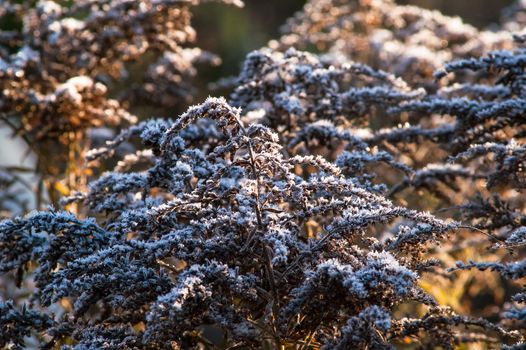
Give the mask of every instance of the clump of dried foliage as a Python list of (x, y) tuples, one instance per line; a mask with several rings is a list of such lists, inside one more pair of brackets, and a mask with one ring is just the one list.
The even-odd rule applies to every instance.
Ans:
[[(218, 58), (198, 48), (188, 46), (195, 40), (196, 34), (190, 23), (190, 8), (200, 2), (167, 0), (159, 1), (103, 1), (81, 0), (68, 5), (53, 1), (25, 2), (2, 0), (0, 4), (0, 18), (10, 25), (11, 30), (2, 31), (0, 37), (0, 116), (38, 157), (37, 171), (45, 176), (50, 183), (48, 189), (55, 185), (57, 175), (68, 173), (66, 189), (76, 188), (85, 184), (85, 174), (76, 171), (92, 140), (86, 136), (87, 129), (99, 127), (121, 127), (137, 122), (133, 110), (144, 106), (173, 107), (176, 103), (188, 102), (192, 94), (191, 77), (196, 74), (195, 64), (201, 62), (218, 63)], [(61, 154), (63, 159), (50, 161), (49, 153)], [(136, 73), (130, 79), (130, 74), (143, 69), (142, 76)], [(238, 4), (237, 1), (223, 1)]]
[[(229, 99), (211, 97), (173, 119), (149, 119), (127, 127), (109, 141), (85, 154), (91, 168), (112, 163), (113, 169), (91, 178), (87, 187), (62, 198), (62, 205), (77, 204), (78, 214), (51, 208), (0, 222), (0, 269), (9, 288), (0, 292), (15, 300), (0, 299), (0, 346), (23, 349), (31, 340), (35, 347), (73, 349), (219, 349), (254, 348), (304, 349), (483, 348), (524, 349), (526, 289), (518, 283), (526, 276), (526, 221), (524, 191), (526, 184), (526, 71), (526, 35), (513, 32), (521, 28), (524, 6), (521, 1), (504, 11), (500, 30), (480, 30), (439, 13), (383, 0), (312, 0), (284, 26), (284, 36), (246, 57)], [(157, 29), (154, 35), (141, 26), (140, 39), (164, 53), (148, 72), (144, 84), (125, 93), (163, 102), (162, 93), (175, 97), (171, 83), (179, 70), (194, 74), (175, 47), (163, 47), (164, 16), (185, 14), (187, 1), (128, 2), (108, 1), (108, 8), (97, 2), (83, 2), (66, 11), (94, 7), (105, 20), (116, 9), (148, 10), (145, 25)], [(125, 66), (111, 55), (104, 64), (83, 45), (76, 56), (85, 77), (73, 77), (53, 90), (54, 102), (65, 96), (92, 101), (95, 111), (108, 103), (114, 107), (102, 121), (85, 103), (64, 110), (75, 118), (81, 113), (94, 127), (98, 117), (105, 126), (113, 117), (118, 125), (129, 115), (117, 100), (109, 99), (98, 75), (120, 75)], [(144, 46), (118, 35), (116, 50), (136, 59)], [(67, 35), (96, 45), (105, 32), (87, 31), (84, 23), (80, 32)], [(0, 179), (6, 186), (5, 202), (15, 198), (10, 189), (15, 178), (7, 168)], [(30, 11), (25, 23), (38, 23), (39, 8), (55, 8), (48, 4)], [(22, 95), (15, 73), (4, 81)], [(80, 23), (56, 34), (57, 41)], [(65, 72), (49, 70), (54, 80)], [(24, 39), (40, 43), (36, 34)], [(16, 43), (17, 34), (3, 35)], [(31, 129), (24, 129), (24, 135), (36, 136)], [(60, 107), (47, 111), (55, 117)], [(42, 76), (34, 81), (47, 85)], [(41, 47), (52, 52), (49, 42)], [(43, 135), (54, 135), (49, 128)]]

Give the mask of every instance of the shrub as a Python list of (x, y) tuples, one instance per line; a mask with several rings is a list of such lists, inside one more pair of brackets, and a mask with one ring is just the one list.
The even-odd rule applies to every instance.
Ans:
[[(148, 119), (124, 129), (111, 140), (85, 154), (91, 165), (113, 164), (113, 170), (92, 177), (87, 188), (62, 197), (62, 205), (79, 204), (78, 214), (51, 208), (0, 222), (0, 270), (19, 286), (28, 285), (30, 309), (7, 300), (0, 303), (0, 346), (24, 347), (32, 333), (41, 348), (88, 349), (169, 349), (210, 348), (371, 349), (497, 346), (508, 349), (524, 349), (525, 289), (505, 282), (525, 277), (524, 247), (526, 242), (524, 138), (525, 36), (508, 32), (520, 23), (520, 3), (507, 10), (500, 32), (481, 31), (438, 13), (384, 1), (311, 0), (287, 25), (285, 37), (247, 55), (239, 76), (228, 81), (234, 87), (229, 99), (211, 97), (173, 119)], [(489, 270), (500, 273), (504, 280), (493, 280), (494, 297), (475, 302), (470, 290), (491, 283), (466, 270)], [(164, 89), (173, 72), (153, 69), (157, 75), (150, 77)], [(375, 46), (378, 42), (391, 47), (388, 37), (401, 46), (396, 55)], [(412, 56), (412, 49), (428, 51), (434, 60)], [(317, 44), (318, 54), (298, 50), (310, 44)], [(331, 16), (316, 15), (322, 8), (331, 8)], [(165, 54), (162, 62), (178, 62)], [(502, 305), (505, 299), (516, 305)]]
[[(186, 47), (195, 40), (195, 31), (190, 25), (190, 7), (200, 1), (100, 1), (82, 0), (68, 6), (52, 1), (40, 1), (34, 6), (29, 2), (2, 1), (1, 17), (22, 27), (3, 32), (0, 41), (0, 88), (3, 94), (0, 109), (2, 120), (12, 128), (14, 133), (21, 136), (37, 157), (37, 171), (50, 184), (46, 187), (56, 205), (59, 194), (53, 189), (63, 173), (67, 173), (66, 190), (74, 189), (85, 184), (86, 176), (82, 171), (82, 160), (92, 141), (85, 133), (95, 127), (123, 127), (138, 120), (132, 111), (140, 106), (172, 107), (180, 101), (188, 102), (192, 94), (191, 77), (197, 74), (194, 65), (198, 62), (218, 63), (218, 58), (197, 48)], [(138, 69), (132, 65), (145, 64), (144, 75), (132, 80), (129, 72)], [(46, 156), (52, 152), (63, 158), (53, 162)], [(226, 2), (240, 4), (236, 0)]]

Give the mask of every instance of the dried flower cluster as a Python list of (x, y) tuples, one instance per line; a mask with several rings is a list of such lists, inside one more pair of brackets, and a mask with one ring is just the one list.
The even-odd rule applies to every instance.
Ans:
[[(40, 155), (38, 171), (48, 175), (56, 175), (71, 171), (71, 166), (78, 166), (78, 156), (82, 157), (86, 147), (85, 130), (95, 127), (125, 126), (138, 120), (130, 110), (138, 105), (172, 106), (179, 102), (188, 102), (192, 92), (190, 78), (196, 74), (194, 63), (201, 61), (217, 63), (218, 58), (197, 48), (186, 47), (195, 40), (195, 31), (190, 25), (190, 8), (200, 1), (125, 1), (121, 0), (105, 1), (81, 0), (67, 6), (54, 1), (24, 2), (1, 0), (0, 19), (7, 17), (20, 22), (21, 30), (2, 31), (0, 39), (0, 119), (12, 127), (15, 134), (23, 136), (34, 153)], [(64, 153), (64, 162), (70, 169), (57, 169), (56, 164), (49, 164), (46, 155), (51, 152)], [(130, 81), (129, 70), (139, 61), (148, 63), (143, 76)], [(224, 1), (240, 5), (240, 1)], [(77, 185), (73, 180), (69, 187)]]
[[(523, 194), (526, 187), (526, 70), (526, 36), (510, 33), (521, 26), (522, 1), (506, 10), (500, 32), (481, 31), (438, 13), (384, 1), (311, 0), (288, 24), (285, 37), (247, 56), (229, 99), (211, 97), (172, 120), (152, 119), (137, 123), (86, 155), (91, 164), (114, 163), (113, 170), (94, 177), (86, 190), (63, 197), (62, 204), (78, 203), (90, 217), (52, 209), (0, 221), (0, 269), (13, 284), (30, 289), (29, 306), (0, 300), (0, 346), (23, 348), (30, 339), (44, 349), (193, 349), (277, 348), (284, 349), (453, 349), (457, 346), (525, 349), (526, 289), (512, 282), (526, 277), (526, 201)], [(150, 83), (173, 97), (169, 82), (177, 73), (180, 59), (167, 52), (148, 72)], [(495, 291), (478, 304), (463, 307), (474, 284), (479, 292), (493, 280)], [(483, 281), (473, 270), (491, 270), (504, 278)], [(304, 52), (311, 43), (330, 54)], [(66, 84), (86, 86), (87, 81), (77, 77)], [(161, 9), (173, 2), (157, 1)], [(75, 99), (66, 86), (60, 91)]]
[[(407, 5), (398, 5), (392, 0), (312, 0), (307, 3), (303, 10), (299, 12), (284, 25), (284, 34), (279, 41), (272, 41), (269, 45), (275, 48), (293, 47), (300, 48), (314, 47), (319, 50), (330, 53), (332, 59), (341, 60), (351, 59), (366, 63), (376, 68), (391, 72), (406, 79), (409, 83), (430, 87), (434, 85), (431, 78), (433, 71), (439, 68), (448, 61), (457, 58), (479, 56), (488, 50), (510, 48), (512, 44), (509, 30), (495, 31), (480, 31), (470, 25), (463, 23), (460, 18), (444, 16), (440, 12)], [(515, 15), (518, 11), (509, 9), (508, 17)], [(518, 22), (510, 18), (507, 25)]]
[[(80, 128), (118, 123), (131, 117), (116, 100), (107, 97), (107, 88), (104, 83), (126, 76), (126, 63), (135, 61), (148, 51), (157, 51), (167, 57), (177, 55), (170, 61), (177, 61), (181, 72), (179, 76), (172, 76), (170, 80), (174, 90), (183, 84), (181, 74), (190, 74), (192, 62), (198, 54), (189, 54), (197, 49), (184, 49), (181, 45), (194, 40), (195, 33), (189, 25), (190, 17), (187, 4), (170, 1), (78, 1), (71, 7), (64, 7), (53, 1), (43, 1), (32, 7), (3, 1), (1, 5), (10, 8), (6, 12), (18, 15), (23, 24), (22, 31), (10, 33), (9, 40), (2, 41), (2, 55), (0, 63), (2, 93), (2, 112), (6, 118), (14, 114), (21, 120), (22, 132), (35, 134), (35, 138), (54, 137), (59, 134)], [(167, 68), (166, 58), (162, 58), (151, 67), (150, 75)]]

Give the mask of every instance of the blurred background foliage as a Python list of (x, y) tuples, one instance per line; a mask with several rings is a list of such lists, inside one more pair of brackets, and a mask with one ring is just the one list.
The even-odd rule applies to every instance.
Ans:
[[(293, 13), (301, 9), (306, 1), (302, 0), (245, 0), (245, 8), (242, 9), (213, 3), (202, 4), (194, 10), (193, 24), (197, 32), (197, 46), (221, 56), (222, 64), (216, 67), (201, 67), (199, 87), (199, 96), (194, 100), (199, 101), (211, 93), (206, 87), (206, 83), (217, 80), (224, 77), (236, 75), (239, 71), (240, 65), (247, 53), (266, 45), (268, 41), (279, 37), (280, 28)], [(414, 5), (425, 8), (437, 10), (447, 15), (459, 16), (466, 22), (480, 28), (485, 28), (499, 21), (500, 11), (511, 4), (514, 0), (466, 0), (462, 1), (444, 0), (398, 0), (397, 3)]]

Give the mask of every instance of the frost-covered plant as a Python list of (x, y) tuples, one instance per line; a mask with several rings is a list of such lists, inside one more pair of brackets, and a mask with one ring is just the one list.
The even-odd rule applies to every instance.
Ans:
[[(525, 201), (523, 195), (525, 185), (524, 110), (524, 36), (505, 31), (513, 28), (520, 29), (521, 13), (513, 10), (523, 9), (521, 1), (505, 12), (504, 30), (497, 33), (481, 32), (439, 14), (413, 7), (397, 6), (385, 1), (311, 1), (289, 23), (279, 45), (272, 41), (269, 47), (282, 49), (293, 45), (308, 48), (311, 43), (331, 53), (317, 58), (311, 54), (289, 50), (283, 54), (271, 51), (257, 52), (248, 57), (232, 98), (233, 102), (247, 110), (244, 120), (257, 120), (280, 130), (290, 154), (322, 155), (328, 159), (337, 159), (337, 165), (348, 165), (347, 171), (357, 176), (367, 163), (368, 170), (359, 182), (373, 191), (370, 177), (384, 172), (376, 165), (371, 172), (371, 163), (382, 161), (405, 172), (402, 182), (391, 172), (380, 179), (387, 184), (389, 196), (418, 203), (417, 207), (428, 208), (427, 203), (410, 198), (421, 197), (422, 188), (440, 200), (439, 205), (456, 204), (452, 209), (472, 225), (463, 227), (485, 234), (497, 249), (488, 256), (503, 262), (459, 264), (460, 269), (476, 268), (500, 270), (506, 278), (520, 279), (525, 240), (523, 234)], [(349, 57), (406, 77), (409, 83), (393, 85), (394, 78), (384, 81), (372, 79), (364, 81), (341, 68), (365, 66), (349, 61)], [(429, 50), (430, 61), (414, 58), (415, 64), (428, 64), (422, 73), (412, 62), (410, 48), (417, 36), (426, 37), (421, 46), (429, 43), (428, 37), (454, 35), (453, 27), (457, 36), (445, 39), (446, 46)], [(387, 35), (382, 25), (390, 31), (390, 35), (400, 40), (397, 59), (384, 57), (389, 51), (384, 45), (379, 51), (358, 44), (359, 40), (372, 42), (371, 35), (377, 31)], [(377, 89), (386, 86), (392, 92), (410, 86), (424, 86), (428, 93), (413, 94), (391, 104)], [(349, 86), (352, 91), (367, 92), (357, 100), (367, 106), (360, 113), (342, 97)], [(453, 251), (463, 250), (465, 235), (457, 235), (448, 247)], [(504, 318), (524, 320), (521, 308), (504, 313)], [(524, 299), (521, 292), (512, 299), (521, 305)], [(385, 122), (385, 115), (377, 112), (385, 109), (393, 122)], [(477, 240), (477, 249), (484, 249), (485, 240)], [(468, 57), (464, 59), (444, 63), (452, 57)], [(505, 50), (482, 52), (492, 48), (509, 48)], [(384, 38), (380, 42), (388, 46), (389, 41)], [(319, 16), (325, 11), (333, 16)], [(510, 252), (515, 253), (515, 258), (506, 255)]]
[(315, 55), (291, 49), (284, 54), (274, 51), (257, 51), (248, 55), (240, 75), (236, 81), (238, 85), (232, 95), (231, 101), (247, 110), (263, 109), (264, 113), (260, 118), (265, 120), (272, 127), (288, 127), (290, 133), (310, 123), (325, 119), (337, 125), (349, 126), (355, 120), (356, 125), (379, 110), (384, 110), (405, 101), (417, 98), (424, 94), (423, 90), (412, 91), (404, 81), (386, 72), (374, 70), (366, 65), (352, 62), (336, 65), (324, 62)]
[(51, 318), (44, 314), (23, 307), (21, 311), (17, 310), (11, 301), (5, 302), (0, 301), (0, 347), (8, 349), (23, 349), (25, 343), (24, 338), (30, 335), (31, 331), (44, 331), (53, 325)]
[(413, 86), (435, 87), (431, 78), (433, 71), (439, 68), (448, 61), (456, 58), (479, 56), (488, 50), (509, 48), (511, 44), (511, 34), (507, 31), (481, 31), (470, 25), (464, 23), (460, 18), (444, 16), (440, 12), (407, 5), (397, 5), (394, 0), (309, 0), (303, 8), (283, 26), (283, 36), (277, 41), (272, 41), (269, 46), (282, 50), (289, 47), (310, 48), (329, 53), (332, 60), (339, 61), (351, 59), (366, 63), (376, 68), (391, 72), (404, 78)]
[[(524, 49), (519, 46), (524, 42), (522, 35), (514, 37), (519, 47), (512, 51), (496, 51), (478, 59), (461, 60), (449, 63), (443, 70), (436, 73), (437, 79), (454, 72), (457, 76), (466, 70), (480, 74), (486, 91), (505, 89), (493, 95), (470, 99), (463, 98), (465, 109), (454, 107), (459, 101), (454, 98), (443, 100), (431, 98), (427, 107), (430, 113), (447, 113), (455, 116), (457, 121), (446, 136), (454, 146), (455, 150), (449, 160), (453, 162), (462, 163), (484, 174), (486, 188), (492, 192), (484, 198), (481, 194), (461, 207), (461, 213), (477, 227), (484, 230), (494, 244), (494, 249), (506, 251), (512, 254), (500, 254), (498, 261), (459, 263), (455, 269), (464, 270), (474, 268), (481, 270), (489, 269), (501, 273), (505, 278), (516, 280), (524, 278), (524, 247), (526, 243), (524, 210), (526, 206), (523, 194), (526, 186), (525, 139), (526, 120), (523, 115), (525, 91)], [(503, 313), (503, 318), (515, 320), (519, 328), (524, 328), (524, 305)], [(519, 305), (524, 303), (524, 288), (511, 298)], [(409, 109), (421, 110), (422, 105), (408, 103)], [(511, 348), (521, 348), (525, 345), (518, 345)]]
[[(463, 218), (471, 222), (473, 228), (485, 234), (494, 246), (495, 252), (492, 258), (498, 261), (459, 263), (454, 270), (478, 269), (483, 270), (490, 269), (501, 273), (505, 278), (518, 280), (524, 277), (524, 248), (526, 241), (524, 233), (526, 203), (523, 194), (526, 182), (525, 154), (524, 83), (524, 36), (515, 36), (516, 48), (512, 50), (492, 51), (479, 58), (468, 58), (447, 63), (444, 68), (435, 72), (434, 77), (438, 80), (446, 78), (453, 83), (421, 98), (410, 100), (388, 109), (389, 114), (401, 118), (405, 114), (412, 122), (400, 127), (361, 131), (348, 129), (347, 133), (353, 134), (355, 144), (364, 143), (370, 148), (376, 147), (388, 149), (399, 158), (409, 157), (413, 169), (419, 164), (424, 165), (390, 190), (390, 195), (395, 195), (409, 186), (418, 189), (424, 188), (437, 195), (446, 204), (450, 196), (441, 191), (439, 185), (449, 186), (453, 191), (462, 193), (461, 198), (464, 204), (454, 207)], [(518, 306), (503, 313), (503, 323), (507, 319), (515, 320), (518, 329), (524, 329), (524, 289), (511, 298)], [(425, 159), (416, 155), (423, 150), (427, 150)], [(334, 132), (330, 137), (338, 140), (342, 137)], [(515, 348), (522, 348), (523, 344), (518, 344)], [(485, 180), (481, 185), (480, 178)]]
[(243, 120), (250, 123), (256, 122), (264, 124), (278, 131), (288, 154), (321, 155), (335, 160), (345, 173), (351, 174), (364, 184), (369, 183), (371, 188), (381, 189), (371, 183), (371, 173), (367, 171), (366, 165), (381, 162), (408, 174), (412, 171), (410, 167), (399, 162), (386, 150), (369, 149), (363, 138), (371, 133), (371, 127), (375, 120), (385, 118), (387, 110), (402, 103), (418, 99), (426, 93), (423, 89), (412, 90), (403, 80), (383, 71), (377, 71), (366, 65), (353, 62), (341, 64), (333, 64), (325, 62), (316, 55), (289, 48), (284, 54), (270, 50), (255, 51), (247, 56), (240, 74), (236, 80), (237, 86), (231, 96), (230, 102), (244, 110)]
[[(75, 340), (75, 350), (102, 343), (129, 348), (188, 348), (207, 341), (199, 328), (208, 325), (222, 330), (230, 345), (256, 347), (267, 341), (273, 346), (295, 344), (326, 348), (389, 348), (408, 335), (447, 346), (464, 339), (461, 324), (470, 332), (489, 332), (506, 342), (517, 336), (481, 320), (457, 316), (437, 306), (436, 301), (418, 286), (419, 275), (436, 263), (421, 253), (460, 227), (457, 222), (440, 220), (429, 214), (394, 205), (391, 201), (361, 185), (337, 162), (330, 162), (319, 156), (286, 155), (275, 131), (258, 123), (245, 125), (240, 118), (240, 110), (230, 107), (223, 99), (209, 98), (205, 103), (191, 108), (173, 122), (154, 120), (137, 125), (104, 148), (91, 153), (94, 158), (111, 156), (116, 146), (125, 139), (136, 135), (149, 150), (148, 157), (133, 157), (92, 183), (88, 191), (69, 200), (82, 200), (101, 221), (81, 220), (65, 212), (38, 212), (24, 218), (4, 221), (0, 229), (0, 269), (28, 271), (29, 262), (35, 263), (34, 277), (37, 289), (34, 302), (45, 308), (66, 299), (72, 308), (44, 331), (53, 344), (69, 337)], [(429, 306), (429, 313), (421, 320), (416, 313), (409, 319), (394, 316), (393, 309), (409, 301)], [(309, 174), (299, 171), (303, 167), (315, 168)]]
[[(520, 2), (506, 12), (502, 31), (481, 31), (438, 13), (382, 0), (313, 0), (287, 24), (288, 35), (247, 56), (229, 101), (211, 97), (172, 120), (146, 120), (125, 129), (108, 143), (85, 154), (92, 165), (115, 164), (113, 170), (93, 177), (87, 188), (63, 199), (63, 204), (78, 203), (90, 217), (52, 209), (0, 222), (0, 271), (17, 286), (35, 285), (25, 303), (0, 302), (0, 346), (27, 347), (29, 336), (43, 348), (84, 349), (272, 348), (329, 349), (455, 348), (483, 342), (489, 347), (524, 349), (525, 291), (496, 281), (494, 294), (505, 288), (502, 298), (462, 307), (449, 293), (465, 298), (469, 288), (462, 278), (471, 269), (496, 271), (511, 281), (526, 277), (524, 250), (526, 245), (525, 156), (525, 37), (508, 32), (521, 24)], [(120, 101), (149, 99), (160, 105), (172, 105), (165, 97), (185, 97), (180, 86), (173, 86), (198, 50), (179, 52), (164, 48), (150, 32), (138, 34), (160, 58), (148, 68), (143, 84), (130, 87)], [(90, 97), (108, 78), (119, 79), (123, 66), (111, 58), (109, 67), (94, 61), (84, 69), (97, 73), (95, 78), (72, 77), (57, 95), (92, 103), (94, 109), (105, 108), (106, 96)], [(132, 61), (144, 53), (141, 44), (132, 40), (114, 49)], [(83, 2), (60, 11), (83, 11), (90, 6), (110, 23), (102, 2)], [(188, 1), (153, 1), (157, 10), (187, 7)], [(120, 14), (142, 2), (110, 2)], [(317, 55), (286, 47), (309, 48), (310, 43), (330, 53)], [(146, 11), (153, 19), (144, 26), (166, 25), (161, 15)], [(442, 290), (435, 280), (447, 280), (451, 289)], [(67, 16), (64, 25), (73, 30), (77, 24)], [(507, 297), (517, 305), (501, 307)], [(475, 279), (476, 289), (488, 282)], [(18, 4), (2, 11), (19, 11)], [(71, 106), (64, 112), (81, 113)], [(18, 35), (4, 36), (14, 43)]]
[[(137, 121), (130, 109), (139, 106), (173, 107), (177, 102), (188, 102), (192, 92), (190, 78), (196, 74), (194, 64), (200, 61), (217, 62), (218, 58), (197, 48), (188, 47), (195, 39), (195, 31), (190, 24), (190, 8), (200, 1), (149, 0), (139, 1), (106, 0), (102, 1), (84, 0), (67, 4), (51, 1), (25, 2), (1, 0), (0, 20), (8, 16), (11, 22), (19, 23), (22, 28), (0, 31), (0, 118), (13, 129), (14, 133), (23, 137), (33, 152), (39, 156), (38, 170), (41, 174), (54, 176), (61, 180), (64, 174), (71, 189), (83, 184), (77, 177), (85, 178), (79, 169), (84, 152), (87, 148), (86, 131), (91, 128), (125, 126)], [(139, 60), (147, 63), (144, 76), (128, 73)], [(61, 154), (65, 157), (58, 163), (56, 157), (50, 162), (48, 153)], [(240, 1), (223, 1), (241, 5)]]

